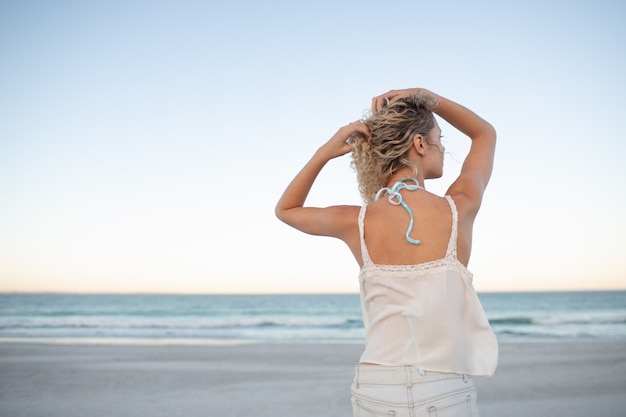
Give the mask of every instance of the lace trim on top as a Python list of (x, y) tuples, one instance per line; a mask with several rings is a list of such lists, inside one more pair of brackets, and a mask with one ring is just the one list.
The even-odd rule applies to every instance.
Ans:
[(450, 261), (454, 261), (466, 269), (457, 259), (457, 254), (456, 250), (458, 231), (458, 214), (455, 203), (451, 197), (446, 194), (445, 198), (450, 205), (452, 217), (452, 228), (450, 237), (447, 248), (445, 257), (431, 261), (417, 264), (375, 264), (371, 259), (364, 238), (364, 221), (367, 205), (362, 206), (359, 213), (358, 222), (360, 236), (361, 250), (363, 261), (362, 271), (369, 269), (374, 269), (388, 271), (421, 271), (430, 270), (443, 267), (449, 264)]

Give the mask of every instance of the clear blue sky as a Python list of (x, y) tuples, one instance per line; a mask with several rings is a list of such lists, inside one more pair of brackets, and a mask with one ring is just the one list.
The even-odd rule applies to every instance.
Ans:
[[(495, 170), (475, 230), (474, 250), (470, 264), (478, 291), (626, 288), (625, 222), (626, 92), (626, 3), (617, 1), (440, 2), (424, 1), (374, 2), (50, 1), (2, 1), (0, 8), (0, 291), (155, 292), (211, 293), (218, 292), (358, 292), (357, 265), (341, 242), (301, 234), (276, 221), (272, 210), (284, 187), (315, 150), (342, 125), (362, 117), (373, 96), (394, 88), (425, 87), (470, 107), (493, 124), (499, 135)], [(347, 156), (330, 164), (311, 193), (310, 204), (361, 204)], [(443, 193), (456, 174), (467, 149), (467, 139), (442, 123), (448, 152), (445, 177), (426, 185), (432, 192)]]

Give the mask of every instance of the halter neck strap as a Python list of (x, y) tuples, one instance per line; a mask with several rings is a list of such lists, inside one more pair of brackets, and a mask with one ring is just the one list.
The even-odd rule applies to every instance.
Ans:
[[(398, 181), (391, 187), (385, 187), (380, 189), (375, 196), (375, 201), (379, 199), (383, 193), (388, 193), (388, 201), (393, 205), (402, 205), (408, 213), (410, 217), (410, 221), (405, 235), (408, 242), (417, 245), (421, 243), (420, 240), (414, 239), (409, 236), (413, 228), (414, 222), (413, 214), (410, 208), (403, 199), (402, 195), (400, 193), (401, 189), (406, 189), (412, 191), (419, 189), (423, 189), (415, 178), (406, 178)], [(413, 182), (409, 183), (406, 182)]]

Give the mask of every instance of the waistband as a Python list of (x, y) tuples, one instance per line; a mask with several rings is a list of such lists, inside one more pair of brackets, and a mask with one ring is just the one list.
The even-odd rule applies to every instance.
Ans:
[(389, 385), (403, 385), (410, 386), (414, 384), (424, 383), (444, 380), (457, 379), (467, 382), (471, 379), (469, 375), (428, 371), (409, 365), (401, 366), (367, 365), (360, 364), (356, 366), (354, 382), (357, 386), (370, 384)]

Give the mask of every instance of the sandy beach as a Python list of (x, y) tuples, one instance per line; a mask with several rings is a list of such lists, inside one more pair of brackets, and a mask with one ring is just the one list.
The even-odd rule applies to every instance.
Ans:
[[(355, 364), (363, 347), (358, 344), (247, 344), (227, 346), (81, 345), (13, 343), (1, 343), (0, 348), (0, 417), (145, 416), (230, 416), (351, 417), (349, 388)], [(482, 417), (560, 416), (577, 417), (626, 416), (626, 342), (584, 342), (528, 343), (502, 343), (499, 368), (493, 379), (475, 378)]]

